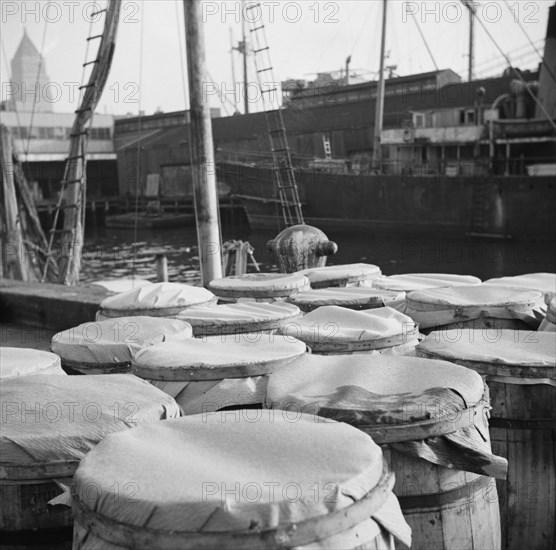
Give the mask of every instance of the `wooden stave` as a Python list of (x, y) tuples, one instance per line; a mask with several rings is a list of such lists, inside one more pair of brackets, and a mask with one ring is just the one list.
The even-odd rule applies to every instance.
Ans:
[[(523, 523), (518, 521), (525, 512), (519, 509), (519, 493), (525, 483), (537, 488), (547, 484), (552, 490), (548, 494), (556, 494), (556, 416), (554, 408), (546, 409), (555, 398), (556, 388), (545, 384), (512, 384), (503, 382), (503, 377), (528, 378), (530, 382), (536, 378), (553, 378), (555, 367), (532, 367), (453, 359), (448, 359), (452, 362), (475, 370), (485, 378), (490, 391), (492, 409), (489, 430), (494, 453), (508, 459), (508, 480), (497, 480), (496, 485), (500, 497), (501, 515), (502, 548), (520, 550), (525, 547), (537, 550), (552, 550), (556, 544), (556, 501), (541, 502)], [(446, 359), (434, 353), (419, 351), (422, 356), (434, 359)], [(538, 471), (543, 472), (542, 481), (532, 476), (531, 482), (527, 481), (532, 472)], [(512, 441), (512, 435), (517, 439), (519, 435), (526, 435), (519, 441)], [(513, 406), (523, 405), (521, 411), (513, 410)], [(542, 529), (549, 535), (543, 540)], [(511, 440), (512, 452), (507, 451)], [(513, 502), (512, 506), (508, 505), (510, 497)], [(537, 521), (540, 515), (545, 521)], [(528, 425), (524, 425), (519, 421), (526, 421)]]

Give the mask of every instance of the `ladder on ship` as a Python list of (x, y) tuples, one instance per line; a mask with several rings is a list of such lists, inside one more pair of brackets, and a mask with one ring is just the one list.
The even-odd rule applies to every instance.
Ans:
[[(252, 40), (252, 49), (258, 83), (264, 107), (276, 181), (276, 187), (282, 215), (282, 219), (286, 227), (298, 224), (304, 224), (302, 209), (284, 123), (282, 109), (278, 97), (280, 90), (273, 74), (273, 68), (270, 57), (270, 49), (267, 43), (265, 26), (262, 20), (262, 9), (260, 3), (246, 5), (245, 14)], [(267, 82), (271, 83), (271, 87), (263, 88), (261, 80), (263, 76), (268, 78)], [(278, 106), (274, 110), (269, 110), (273, 101), (272, 97)]]
[[(115, 43), (122, 0), (108, 0), (106, 8), (91, 12), (91, 23), (96, 15), (105, 14), (104, 29), (102, 34), (92, 35), (87, 38), (86, 60), (83, 64), (82, 82), (84, 82), (85, 70), (89, 65), (93, 67), (87, 83), (79, 86), (82, 96), (79, 108), (75, 111), (76, 117), (71, 130), (69, 152), (65, 162), (64, 172), (48, 243), (47, 258), (51, 259), (54, 254), (55, 246), (59, 262), (59, 284), (76, 284), (79, 279), (85, 222), (86, 194), (86, 152), (89, 133), (95, 108), (100, 98), (107, 79), (115, 47)], [(92, 60), (87, 60), (90, 42), (98, 38), (100, 42), (96, 57)], [(60, 217), (63, 212), (63, 228), (58, 228)], [(44, 269), (42, 281), (46, 279), (46, 268)]]

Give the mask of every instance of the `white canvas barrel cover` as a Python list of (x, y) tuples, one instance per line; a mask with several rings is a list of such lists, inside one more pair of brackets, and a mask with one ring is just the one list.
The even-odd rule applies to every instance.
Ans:
[(296, 273), (292, 274), (274, 273), (255, 273), (227, 277), (213, 280), (209, 283), (209, 287), (217, 296), (225, 298), (253, 298), (251, 299), (263, 298), (286, 297), (305, 289), (309, 288), (309, 281), (307, 277)]
[(322, 288), (340, 286), (340, 287), (365, 281), (371, 281), (381, 276), (381, 269), (375, 265), (363, 263), (356, 263), (352, 264), (336, 265), (310, 268), (296, 272), (305, 276), (309, 279), (312, 288)]
[[(353, 505), (365, 501), (386, 477), (381, 449), (367, 436), (348, 425), (306, 415), (287, 420), (280, 412), (239, 410), (192, 416), (160, 423), (151, 427), (142, 426), (123, 434), (110, 435), (83, 460), (75, 477), (74, 509), (76, 514), (75, 540), (80, 550), (92, 548), (148, 548), (147, 533), (157, 533), (150, 538), (151, 549), (164, 540), (173, 547), (185, 549), (202, 547), (223, 549), (274, 548), (354, 548), (372, 541), (379, 533), (378, 525), (409, 546), (411, 536), (394, 495), (386, 488), (377, 509), (358, 518), (352, 515)], [(139, 489), (130, 499), (122, 498), (118, 503), (111, 497), (114, 486), (122, 486), (134, 482)], [(318, 537), (307, 526), (317, 519), (320, 523), (316, 530)], [(88, 528), (81, 525), (94, 515), (97, 521)], [(341, 528), (335, 530), (337, 513), (343, 517)], [(100, 489), (94, 492), (85, 490), (93, 484)]]
[(2, 482), (24, 483), (30, 480), (61, 478), (72, 476), (80, 460), (107, 434), (131, 428), (143, 423), (178, 417), (180, 413), (179, 407), (172, 398), (146, 382), (132, 375), (115, 374), (111, 375), (85, 376), (34, 375), (5, 379), (0, 385), (0, 394), (3, 407), (0, 440), (0, 470), (2, 474)]
[(251, 333), (188, 339), (178, 342), (167, 342), (144, 349), (137, 353), (132, 362), (132, 372), (138, 376), (150, 381), (156, 386), (174, 397), (181, 406), (185, 414), (195, 414), (230, 406), (257, 404), (262, 403), (266, 390), (268, 374), (306, 352), (306, 345), (299, 340), (272, 334)]
[(205, 288), (178, 283), (163, 282), (136, 288), (107, 298), (100, 303), (100, 310), (97, 314), (97, 321), (103, 320), (110, 317), (120, 317), (132, 315), (163, 316), (169, 316), (176, 315), (187, 307), (216, 300), (214, 294)]
[(153, 284), (152, 282), (144, 279), (136, 278), (121, 278), (117, 279), (111, 279), (95, 281), (91, 285), (102, 287), (112, 293), (116, 294)]
[(93, 368), (97, 366), (124, 365), (129, 365), (133, 356), (141, 349), (161, 342), (179, 340), (192, 337), (192, 326), (180, 320), (156, 317), (140, 316), (114, 318), (96, 322), (85, 323), (59, 333), (53, 336), (51, 344), (52, 351), (60, 355), (65, 365), (77, 368)]
[(7, 378), (37, 374), (51, 374), (66, 375), (61, 366), (60, 357), (54, 353), (27, 348), (20, 348), (0, 346), (0, 379), (3, 380)]
[(380, 308), (357, 311), (337, 306), (325, 306), (314, 310), (296, 321), (285, 325), (280, 330), (283, 334), (303, 340), (314, 352), (348, 353), (360, 351), (379, 350), (389, 350), (393, 352), (400, 347), (399, 353), (406, 353), (417, 345), (419, 336), (416, 323), (409, 317), (389, 307)]
[(527, 274), (497, 278), (493, 278), (485, 281), (485, 284), (493, 284), (497, 286), (507, 286), (515, 288), (522, 288), (538, 290), (553, 297), (556, 293), (556, 273), (530, 273), (532, 274)]
[(388, 306), (402, 301), (405, 296), (404, 292), (399, 292), (376, 289), (368, 287), (342, 287), (338, 288), (333, 288), (313, 289), (295, 294), (289, 298), (289, 301), (297, 306), (304, 311), (311, 311), (319, 307), (336, 305), (334, 306), (346, 307), (350, 309), (370, 309)]
[(176, 318), (190, 323), (196, 336), (223, 334), (229, 334), (245, 332), (255, 332), (275, 329), (287, 322), (296, 319), (302, 314), (297, 306), (283, 302), (239, 302), (241, 303), (201, 305), (189, 308), (180, 313)]
[(523, 384), (547, 384), (556, 386), (556, 335), (551, 332), (529, 331), (518, 331), (507, 329), (487, 330), (459, 329), (434, 331), (421, 342), (418, 348), (420, 354), (453, 362), (469, 365), (480, 373), (487, 376), (487, 380), (496, 380), (504, 383)]
[(379, 355), (335, 356), (306, 355), (270, 375), (265, 406), (295, 413), (311, 413), (348, 423), (368, 433), (379, 443), (389, 444), (403, 453), (447, 467), (495, 477), (506, 477), (507, 461), (491, 454), (486, 417), (488, 407), (482, 378), (475, 371), (446, 362), (413, 357)]
[(475, 276), (437, 273), (411, 273), (405, 274), (386, 276), (380, 278), (373, 281), (373, 287), (380, 289), (404, 292), (433, 288), (480, 284), (481, 280)]
[(484, 317), (506, 320), (519, 320), (536, 329), (540, 323), (544, 307), (542, 291), (493, 285), (481, 284), (482, 285), (436, 288), (410, 292), (406, 298), (405, 313), (417, 322), (421, 328), (439, 327), (478, 319)]

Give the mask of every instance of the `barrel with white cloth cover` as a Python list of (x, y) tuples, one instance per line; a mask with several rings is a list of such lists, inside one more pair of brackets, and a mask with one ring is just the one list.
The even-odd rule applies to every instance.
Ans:
[(224, 334), (234, 334), (250, 332), (273, 331), (288, 322), (297, 319), (302, 313), (297, 306), (283, 302), (242, 302), (238, 303), (202, 306), (195, 306), (181, 312), (176, 318), (191, 324), (195, 337)]
[(181, 406), (185, 414), (197, 414), (232, 406), (259, 405), (264, 401), (269, 373), (307, 352), (305, 344), (292, 338), (286, 338), (276, 335), (258, 333), (208, 337), (200, 339), (195, 338), (178, 342), (162, 343), (140, 351), (132, 360), (132, 372), (138, 376), (147, 380), (173, 397)]
[(408, 274), (402, 274), (382, 277), (373, 281), (373, 288), (402, 292), (407, 292), (432, 288), (436, 288), (480, 284), (481, 280), (475, 276), (465, 275), (434, 273), (412, 273)]
[(192, 337), (192, 327), (187, 323), (179, 320), (156, 317), (138, 316), (122, 317), (96, 322), (85, 323), (56, 334), (52, 339), (51, 349), (61, 357), (63, 367), (70, 371), (85, 374), (102, 374), (125, 373), (130, 372), (132, 356), (143, 348), (160, 342), (178, 340)]
[(507, 458), (509, 465), (507, 483), (499, 480), (498, 487), (501, 505), (504, 547), (510, 549), (534, 548), (538, 550), (553, 549), (556, 543), (556, 334), (547, 332), (456, 329), (432, 332), (419, 347), (419, 352), (425, 356), (447, 360), (473, 369), (485, 377), (490, 390), (492, 409), (490, 423), (490, 431), (494, 452)]
[(287, 324), (279, 330), (282, 334), (302, 340), (310, 347), (313, 353), (326, 354), (381, 353), (406, 354), (414, 350), (419, 341), (418, 327), (412, 319), (401, 313), (389, 307), (358, 311), (336, 306), (325, 306), (312, 311), (297, 321)]
[(217, 301), (215, 295), (205, 288), (182, 284), (165, 282), (145, 286), (124, 292), (107, 298), (101, 302), (100, 309), (97, 313), (97, 322), (109, 318), (135, 316), (171, 317), (190, 306)]
[(152, 282), (144, 279), (136, 278), (121, 278), (117, 279), (112, 279), (95, 281), (90, 284), (101, 287), (112, 293), (120, 293), (139, 288), (153, 284)]
[(132, 375), (103, 375), (87, 377), (48, 375), (32, 375), (2, 380), (0, 391), (3, 407), (0, 440), (0, 529), (5, 548), (41, 548), (50, 550), (65, 546), (71, 538), (72, 515), (67, 506), (48, 506), (48, 502), (54, 499), (64, 501), (63, 486), (68, 486), (77, 466), (84, 455), (106, 435), (141, 424), (179, 416), (179, 407), (171, 397)]
[(336, 265), (311, 268), (300, 271), (296, 273), (306, 276), (310, 282), (311, 288), (316, 289), (334, 287), (343, 287), (364, 283), (370, 286), (374, 280), (381, 276), (381, 271), (379, 267), (375, 265), (363, 263), (353, 263), (355, 264)]
[(65, 374), (61, 366), (60, 357), (54, 353), (27, 348), (20, 348), (0, 346), (0, 379), (3, 380), (8, 378), (38, 374), (58, 374), (63, 375)]
[(265, 407), (283, 410), (290, 418), (302, 413), (311, 413), (351, 424), (370, 435), (382, 448), (389, 465), (396, 475), (394, 490), (413, 533), (412, 549), (495, 549), (500, 547), (500, 519), (494, 477), (505, 476), (507, 465), (505, 460), (492, 454), (488, 434), (486, 415), (488, 403), (482, 378), (473, 371), (442, 361), (433, 361), (415, 357), (381, 356), (325, 357), (308, 354), (270, 376)]
[(300, 292), (290, 297), (289, 301), (297, 306), (304, 312), (309, 312), (319, 307), (334, 305), (356, 310), (371, 309), (390, 306), (403, 300), (406, 295), (402, 292), (397, 292), (375, 289), (367, 287), (344, 287), (340, 288), (327, 288), (311, 290)]
[(505, 286), (538, 290), (546, 294), (551, 294), (553, 297), (556, 293), (556, 274), (552, 273), (534, 273), (523, 275), (489, 279), (484, 284), (493, 284), (497, 286)]
[(209, 289), (220, 298), (225, 300), (252, 299), (272, 301), (276, 299), (286, 298), (296, 293), (309, 288), (309, 281), (307, 277), (296, 273), (292, 274), (270, 273), (254, 273), (227, 277), (213, 280), (209, 284)]
[(411, 292), (407, 295), (404, 313), (418, 323), (421, 329), (431, 330), (437, 327), (449, 327), (492, 328), (537, 329), (540, 323), (544, 307), (542, 291), (483, 284), (479, 285), (429, 289)]
[[(394, 549), (393, 536), (410, 545), (411, 533), (391, 489), (393, 482), (379, 447), (365, 434), (348, 425), (306, 415), (291, 421), (276, 411), (251, 411), (239, 410), (180, 418), (109, 436), (85, 457), (76, 473), (73, 503), (75, 517), (74, 550), (171, 549), (189, 550), (206, 549), (231, 550), (300, 549)], [(123, 487), (127, 484), (137, 488), (128, 498), (114, 499), (114, 487)], [(92, 485), (99, 490), (88, 490)]]
[(544, 296), (547, 303), (547, 310), (545, 319), (541, 323), (539, 327), (539, 331), (548, 332), (556, 332), (556, 297), (551, 298), (548, 294)]

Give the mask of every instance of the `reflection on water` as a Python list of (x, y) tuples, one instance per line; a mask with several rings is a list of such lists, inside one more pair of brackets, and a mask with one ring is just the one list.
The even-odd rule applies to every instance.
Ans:
[[(464, 239), (446, 239), (436, 236), (425, 238), (406, 238), (398, 236), (387, 238), (374, 236), (371, 232), (361, 232), (349, 235), (328, 233), (328, 237), (339, 244), (338, 254), (329, 259), (329, 264), (364, 262), (378, 265), (386, 275), (414, 272), (430, 272), (475, 275), (482, 279), (536, 272), (556, 272), (556, 256), (554, 252), (554, 242), (525, 239), (521, 241), (468, 238)], [(170, 280), (176, 282), (198, 283), (200, 280), (198, 250), (195, 228), (160, 229), (155, 231), (144, 229), (138, 231), (136, 240), (133, 230), (99, 228), (87, 236), (84, 254), (81, 281), (86, 282), (103, 279), (135, 276), (152, 280), (156, 279), (154, 250), (164, 249), (167, 253)], [(277, 271), (276, 267), (266, 248), (266, 242), (274, 237), (275, 233), (250, 232), (249, 227), (223, 227), (223, 240), (248, 240), (255, 248), (255, 256), (263, 271)]]

